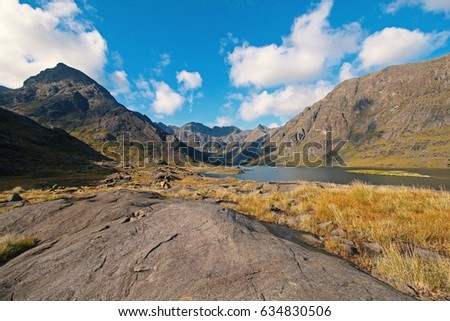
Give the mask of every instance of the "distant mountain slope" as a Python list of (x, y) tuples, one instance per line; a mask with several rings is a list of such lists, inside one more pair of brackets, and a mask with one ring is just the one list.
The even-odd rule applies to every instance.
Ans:
[[(284, 163), (287, 157), (292, 157), (292, 153), (300, 151), (306, 142), (323, 142), (326, 130), (332, 130), (334, 141), (347, 140), (343, 155), (349, 165), (362, 166), (429, 167), (447, 167), (450, 157), (450, 54), (440, 58), (425, 62), (390, 67), (363, 77), (344, 81), (323, 99), (293, 118), (282, 127), (276, 130), (272, 136), (272, 141), (278, 143), (289, 141), (293, 143), (293, 148), (287, 149), (285, 155), (280, 157), (278, 161)], [(281, 149), (276, 152), (282, 154)]]
[(188, 142), (196, 142), (202, 144), (210, 142), (221, 142), (225, 143), (242, 142), (251, 142), (259, 140), (262, 137), (270, 132), (269, 128), (262, 125), (257, 126), (255, 129), (247, 130), (242, 130), (235, 126), (219, 126), (209, 127), (203, 124), (194, 122), (191, 122), (179, 127), (171, 125), (168, 126), (162, 123), (157, 123), (158, 126), (164, 131), (169, 134), (174, 135), (181, 141)]
[(31, 173), (35, 174), (42, 169), (48, 172), (64, 169), (74, 169), (81, 166), (85, 167), (95, 161), (101, 161), (107, 159), (86, 144), (71, 136), (61, 129), (50, 129), (42, 126), (27, 117), (19, 115), (7, 110), (0, 108), (0, 176), (13, 175)]
[(170, 135), (172, 135), (174, 134), (174, 130), (175, 129), (171, 128), (176, 126), (168, 125), (167, 125), (161, 122), (159, 122), (155, 124), (161, 129), (161, 130)]
[(248, 155), (262, 154), (263, 143), (266, 137), (272, 130), (267, 127), (260, 125), (251, 130), (242, 130), (234, 126), (219, 126), (209, 127), (203, 124), (194, 122), (190, 122), (180, 127), (158, 123), (157, 124), (162, 130), (171, 135), (188, 146), (203, 152), (205, 161), (208, 159), (214, 163), (222, 165), (227, 164), (242, 165), (253, 161), (253, 158), (249, 159)]
[(125, 132), (130, 134), (132, 139), (142, 142), (151, 142), (155, 143), (157, 154), (161, 153), (161, 143), (165, 138), (166, 134), (147, 117), (136, 112), (130, 111), (116, 101), (112, 95), (103, 87), (83, 73), (75, 69), (60, 63), (54, 68), (47, 69), (25, 81), (23, 87), (15, 90), (0, 89), (0, 106), (29, 117), (41, 124), (48, 127), (60, 127), (72, 135), (87, 143), (99, 151), (105, 142), (115, 140)]
[(0, 94), (9, 93), (13, 91), (14, 90), (0, 85)]
[(174, 126), (165, 126), (163, 123), (162, 125), (165, 129), (165, 131), (174, 135), (181, 141), (189, 143), (189, 145), (194, 145), (194, 141), (198, 145), (203, 145), (208, 142), (217, 141), (221, 142), (226, 141), (226, 137), (233, 134), (237, 134), (242, 132), (240, 129), (234, 126), (226, 126), (222, 127), (218, 126), (215, 126), (211, 128), (201, 123), (195, 122), (189, 122), (180, 127)]

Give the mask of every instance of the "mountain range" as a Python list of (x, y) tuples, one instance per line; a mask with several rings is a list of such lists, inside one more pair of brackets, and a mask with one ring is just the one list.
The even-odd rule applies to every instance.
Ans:
[(225, 144), (237, 142), (251, 142), (256, 141), (270, 132), (271, 129), (262, 125), (258, 125), (255, 129), (249, 130), (242, 130), (235, 126), (219, 126), (209, 127), (203, 124), (195, 122), (189, 122), (180, 127), (172, 125), (168, 126), (160, 122), (156, 124), (164, 131), (171, 135), (176, 136), (178, 140), (185, 142), (192, 146), (202, 146), (207, 145), (212, 142), (217, 142)]
[[(145, 156), (151, 161), (176, 155), (175, 160), (181, 162), (191, 159), (205, 161), (209, 157), (222, 158), (221, 162), (226, 164), (259, 163), (270, 158), (272, 163), (297, 165), (296, 157), (305, 151), (305, 146), (315, 146), (314, 155), (319, 158), (330, 152), (324, 146), (327, 131), (332, 135), (331, 141), (334, 146), (343, 145), (340, 154), (347, 164), (353, 166), (429, 167), (447, 167), (450, 154), (450, 54), (440, 58), (424, 62), (389, 67), (380, 71), (342, 82), (324, 98), (304, 110), (280, 128), (270, 129), (261, 125), (252, 130), (242, 130), (234, 126), (210, 127), (192, 121), (180, 127), (153, 122), (146, 116), (128, 109), (122, 105), (103, 87), (82, 72), (61, 63), (26, 80), (20, 89), (0, 88), (0, 107), (10, 111), (2, 110), (2, 152), (8, 148), (5, 137), (14, 137), (26, 132), (30, 138), (34, 132), (45, 132), (44, 128), (53, 131), (46, 134), (66, 140), (72, 137), (77, 140), (78, 151), (85, 150), (87, 158), (98, 160), (101, 152), (105, 154), (105, 146), (116, 141), (116, 150), (124, 147), (123, 133), (127, 133), (131, 141), (130, 146), (140, 147), (152, 143)], [(4, 126), (5, 120), (25, 126), (24, 130)], [(56, 149), (60, 144), (53, 144)]]

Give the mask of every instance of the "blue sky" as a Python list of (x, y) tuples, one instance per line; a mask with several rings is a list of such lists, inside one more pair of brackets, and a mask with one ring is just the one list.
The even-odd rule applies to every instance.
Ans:
[(389, 65), (430, 59), (450, 52), (450, 0), (387, 0), (381, 1), (325, 0), (319, 1), (289, 0), (150, 0), (116, 1), (96, 0), (0, 0), (0, 84), (14, 88), (19, 87), (26, 78), (61, 61), (85, 72), (110, 90), (117, 99), (127, 107), (145, 114), (155, 121), (178, 125), (191, 121), (197, 121), (209, 125), (235, 125), (242, 128), (252, 128), (259, 124), (275, 126), (280, 125), (322, 97), (342, 80), (362, 75)]

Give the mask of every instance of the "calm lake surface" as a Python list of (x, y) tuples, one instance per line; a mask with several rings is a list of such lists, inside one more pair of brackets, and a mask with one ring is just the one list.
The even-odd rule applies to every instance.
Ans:
[[(415, 177), (408, 177), (386, 176), (364, 174), (350, 173), (346, 170), (357, 169), (362, 168), (340, 168), (336, 167), (332, 168), (328, 167), (310, 168), (295, 168), (258, 166), (256, 167), (240, 167), (246, 171), (244, 173), (235, 175), (235, 177), (244, 180), (269, 181), (275, 181), (282, 182), (296, 180), (314, 181), (335, 183), (342, 184), (349, 184), (356, 180), (375, 185), (398, 185), (428, 187), (438, 189), (450, 190), (450, 169), (394, 169), (397, 170), (402, 170), (431, 176), (429, 178)], [(371, 168), (369, 169), (389, 170), (393, 169)], [(225, 175), (209, 175), (208, 176), (222, 177)]]

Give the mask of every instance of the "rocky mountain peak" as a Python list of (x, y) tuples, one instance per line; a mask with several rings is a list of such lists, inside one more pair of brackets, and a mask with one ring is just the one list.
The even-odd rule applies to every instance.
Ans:
[(214, 126), (211, 130), (213, 136), (226, 136), (235, 133), (240, 133), (241, 131), (238, 127), (232, 126)]
[(82, 72), (78, 70), (68, 66), (63, 63), (59, 63), (53, 68), (49, 68), (42, 71), (35, 76), (33, 76), (24, 81), (24, 87), (36, 86), (39, 85), (55, 83), (60, 82), (69, 82), (81, 85), (88, 85), (97, 84), (94, 80)]
[(208, 127), (200, 123), (196, 122), (189, 122), (181, 127), (183, 130), (197, 133), (210, 134), (211, 129)]

